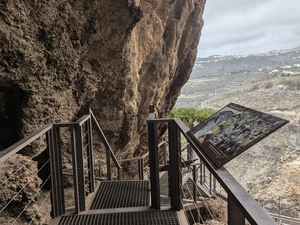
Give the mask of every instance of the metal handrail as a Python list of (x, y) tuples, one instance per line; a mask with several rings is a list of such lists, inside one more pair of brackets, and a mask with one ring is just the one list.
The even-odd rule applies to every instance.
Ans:
[(93, 126), (101, 139), (101, 140), (105, 146), (107, 151), (109, 151), (109, 154), (118, 170), (119, 169), (121, 169), (121, 167), (118, 160), (117, 159), (108, 142), (102, 130), (93, 113), (90, 108), (89, 113), (91, 114), (82, 116), (81, 118), (74, 122), (68, 123), (56, 123), (51, 126), (56, 127), (70, 127), (78, 125), (76, 126), (81, 126), (90, 119), (91, 119)]
[(36, 131), (27, 136), (22, 139), (4, 150), (0, 152), (0, 163), (4, 162), (7, 159), (21, 150), (43, 135), (47, 132), (52, 129), (52, 124), (49, 124)]
[[(64, 195), (62, 187), (62, 174), (61, 147), (59, 142), (60, 128), (66, 127), (70, 129), (72, 149), (73, 175), (74, 183), (75, 207), (75, 213), (85, 210), (86, 205), (85, 200), (85, 187), (78, 185), (85, 182), (85, 177), (83, 160), (83, 139), (82, 128), (85, 124), (90, 134), (86, 136), (86, 141), (89, 143), (88, 148), (86, 153), (92, 155), (92, 147), (91, 130), (93, 127), (106, 147), (108, 179), (111, 179), (111, 174), (110, 161), (112, 160), (118, 169), (118, 176), (120, 180), (120, 171), (121, 167), (107, 140), (104, 135), (100, 126), (91, 110), (89, 110), (89, 114), (83, 116), (75, 122), (67, 123), (56, 123), (47, 125), (25, 137), (11, 146), (0, 152), (0, 163), (1, 163), (44, 135), (46, 140), (49, 152), (52, 178), (52, 216), (55, 217), (62, 215), (65, 211), (64, 200)], [(91, 194), (94, 190), (94, 164), (91, 157), (88, 157), (89, 188)]]
[[(178, 135), (175, 137), (169, 137), (176, 141), (179, 137), (180, 134), (175, 130), (179, 129), (181, 134), (184, 136), (195, 152), (198, 156), (203, 162), (207, 169), (211, 172), (228, 194), (228, 225), (237, 224), (244, 224), (245, 218), (252, 224), (275, 225), (275, 222), (253, 198), (235, 179), (227, 170), (223, 167), (217, 170), (210, 164), (206, 157), (202, 152), (201, 147), (196, 143), (193, 135), (190, 130), (180, 119), (174, 118), (159, 119), (155, 119), (149, 116), (148, 119), (149, 139), (156, 135), (157, 136), (155, 131), (158, 123), (168, 123), (169, 129), (173, 129), (175, 131), (171, 131), (171, 135)], [(151, 196), (154, 203), (154, 207), (160, 208), (159, 197), (154, 194)], [(153, 153), (151, 154), (156, 154), (155, 151), (155, 142), (149, 144), (149, 148)], [(152, 170), (154, 173), (153, 181), (156, 182), (158, 178), (155, 166)], [(157, 187), (153, 186), (155, 193), (159, 195), (159, 191), (155, 189)], [(176, 150), (177, 148), (176, 144), (172, 147)], [(174, 205), (180, 210), (180, 205)], [(177, 166), (176, 161), (172, 164)], [(178, 194), (177, 198), (181, 197)], [(173, 188), (176, 189), (175, 185)], [(155, 155), (152, 156), (155, 158)]]
[(188, 127), (179, 119), (174, 119), (174, 121), (178, 126), (181, 131), (193, 148), (196, 154), (201, 158), (208, 169), (211, 172), (228, 194), (228, 198), (229, 202), (232, 198), (232, 203), (236, 206), (247, 219), (251, 224), (262, 224), (266, 225), (271, 224), (276, 224), (274, 221), (264, 210), (257, 202), (236, 180), (223, 166), (219, 170), (215, 170), (213, 166), (211, 165), (203, 154), (201, 149), (194, 143), (193, 135), (190, 131)]
[(108, 142), (102, 130), (93, 113), (90, 109), (89, 111), (90, 115), (93, 126), (96, 130), (96, 131), (101, 139), (107, 150), (108, 151), (110, 152), (110, 155), (112, 159), (118, 170), (122, 169), (117, 159)]

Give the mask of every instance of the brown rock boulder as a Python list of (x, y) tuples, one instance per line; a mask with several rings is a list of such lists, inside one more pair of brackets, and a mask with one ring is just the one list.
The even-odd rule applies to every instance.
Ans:
[(168, 115), (178, 96), (181, 88), (188, 79), (195, 59), (203, 21), (202, 16), (206, 0), (173, 0), (163, 1), (159, 0), (73, 1), (62, 0), (36, 1), (32, 0), (28, 1), (13, 0), (1, 2), (0, 39), (1, 46), (0, 59), (0, 118), (1, 124), (0, 133), (13, 138), (0, 140), (2, 150), (10, 145), (22, 136), (37, 129), (44, 124), (61, 121), (66, 122), (73, 120), (87, 107), (92, 108), (114, 149), (131, 154), (138, 153), (144, 150), (146, 121), (149, 105), (155, 105), (159, 116), (164, 117)]
[[(37, 163), (31, 160), (31, 158), (17, 154), (15, 154), (3, 163), (0, 164), (0, 209), (9, 214), (13, 214), (14, 219), (22, 212), (22, 217), (26, 216), (31, 214), (32, 208), (36, 208), (35, 204), (40, 194), (40, 186), (42, 183), (41, 179), (37, 175), (38, 170), (37, 167)], [(3, 219), (1, 216), (0, 221)], [(1, 214), (2, 216), (6, 214)]]

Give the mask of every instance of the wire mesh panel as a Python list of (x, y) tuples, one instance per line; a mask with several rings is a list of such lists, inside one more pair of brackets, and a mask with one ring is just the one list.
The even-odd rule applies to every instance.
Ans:
[(149, 181), (106, 181), (100, 183), (100, 186), (91, 205), (90, 209), (98, 209), (117, 208), (130, 207), (149, 206)]
[(154, 211), (134, 212), (120, 213), (102, 214), (86, 215), (66, 216), (62, 217), (58, 225), (70, 225), (68, 224), (76, 225), (82, 225), (80, 224), (90, 225), (136, 225), (180, 225), (176, 211), (165, 210), (163, 211)]

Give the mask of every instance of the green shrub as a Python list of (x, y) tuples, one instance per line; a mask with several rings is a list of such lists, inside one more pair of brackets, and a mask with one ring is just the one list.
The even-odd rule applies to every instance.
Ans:
[(189, 107), (187, 108), (173, 108), (169, 116), (175, 118), (173, 117), (179, 118), (188, 126), (190, 126), (193, 122), (197, 122), (200, 123), (210, 116), (216, 112), (216, 110), (208, 108), (204, 108), (198, 109)]

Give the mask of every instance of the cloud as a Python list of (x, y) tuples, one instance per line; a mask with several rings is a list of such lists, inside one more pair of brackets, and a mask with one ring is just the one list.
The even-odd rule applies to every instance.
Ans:
[(207, 0), (204, 15), (204, 26), (198, 49), (198, 56), (207, 56), (215, 54), (229, 55), (230, 54), (245, 54), (263, 52), (276, 49), (285, 49), (300, 46), (300, 33), (299, 29), (300, 23), (300, 15), (297, 11), (300, 7), (300, 0), (288, 0), (284, 1), (278, 0), (228, 0), (224, 1), (216, 0)]

